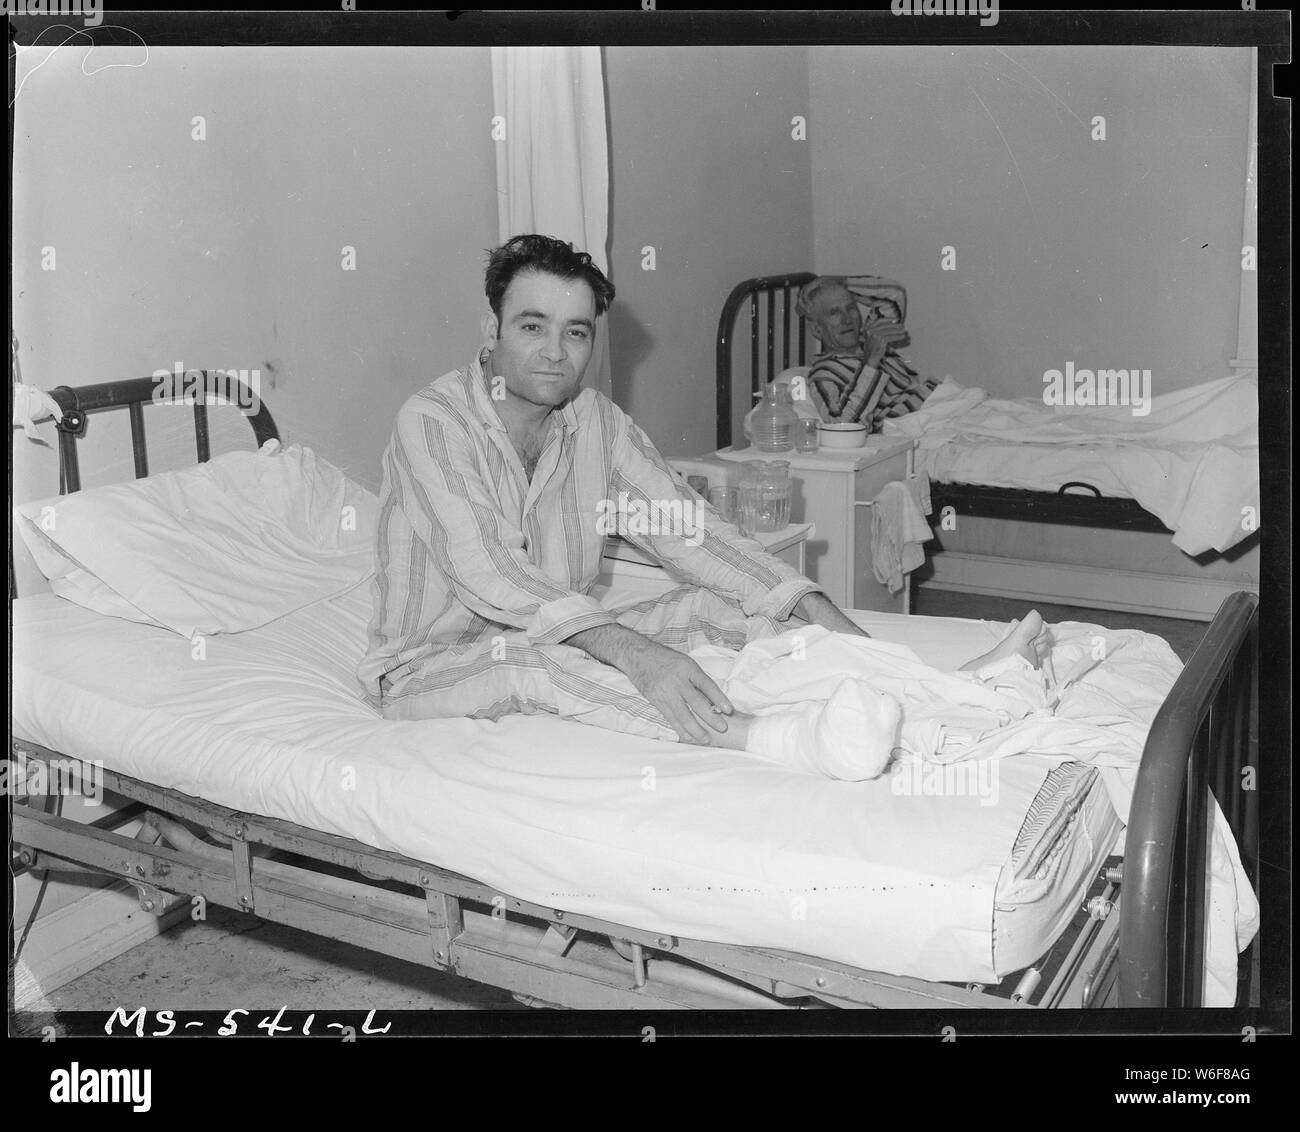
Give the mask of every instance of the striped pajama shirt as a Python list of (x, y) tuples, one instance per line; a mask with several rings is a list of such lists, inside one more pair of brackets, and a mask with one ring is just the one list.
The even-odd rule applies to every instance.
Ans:
[[(737, 530), (681, 484), (641, 429), (606, 397), (588, 388), (558, 411), (530, 483), (489, 395), (481, 355), (471, 365), (440, 377), (410, 398), (400, 411), (384, 462), (369, 644), (357, 674), (370, 700), (387, 718), (498, 717), (505, 714), (547, 712), (621, 731), (670, 740), (677, 734), (622, 673), (563, 641), (576, 633), (600, 625), (620, 623), (681, 652), (709, 642), (733, 648), (782, 630), (796, 603), (818, 587)], [(659, 598), (610, 609), (588, 594), (599, 576), (606, 534), (611, 529), (660, 561), (685, 583)], [(693, 502), (695, 527), (682, 515), (681, 500)]]
[(919, 408), (939, 383), (932, 378), (920, 378), (891, 344), (878, 370), (865, 365), (869, 326), (864, 326), (857, 352), (849, 353), (832, 351), (818, 356), (809, 370), (807, 380), (810, 394), (824, 420), (844, 422), (856, 421), (865, 424), (870, 432), (879, 432), (884, 420), (906, 414)]

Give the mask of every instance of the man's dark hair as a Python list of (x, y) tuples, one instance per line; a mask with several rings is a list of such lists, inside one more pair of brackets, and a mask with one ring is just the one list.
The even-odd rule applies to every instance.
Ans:
[(566, 280), (583, 279), (594, 292), (597, 316), (604, 314), (612, 302), (615, 294), (614, 287), (586, 253), (575, 251), (572, 245), (555, 238), (536, 234), (514, 236), (500, 247), (488, 251), (488, 265), (485, 275), (485, 290), (492, 312), (500, 319), (502, 300), (513, 278), (521, 272), (537, 272), (553, 275)]

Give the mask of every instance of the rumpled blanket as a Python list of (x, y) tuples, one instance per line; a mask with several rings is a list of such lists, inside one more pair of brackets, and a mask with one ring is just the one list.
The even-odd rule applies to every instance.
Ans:
[[(865, 680), (879, 695), (895, 697), (903, 708), (893, 770), (901, 774), (915, 761), (944, 764), (973, 759), (996, 760), (1031, 754), (1097, 766), (1117, 814), (1126, 823), (1145, 742), (1153, 720), (1182, 667), (1165, 641), (1144, 632), (1065, 622), (1049, 629), (1050, 648), (1041, 671), (1014, 657), (975, 672), (945, 672), (928, 666), (907, 646), (807, 626), (751, 643), (738, 653), (713, 646), (691, 652), (737, 708), (762, 714), (829, 697), (847, 677)], [(1259, 930), (1259, 904), (1242, 867), (1234, 836), (1216, 803), (1210, 859), (1211, 894), (1207, 928), (1206, 1006), (1233, 1006), (1236, 992), (1236, 958)]]

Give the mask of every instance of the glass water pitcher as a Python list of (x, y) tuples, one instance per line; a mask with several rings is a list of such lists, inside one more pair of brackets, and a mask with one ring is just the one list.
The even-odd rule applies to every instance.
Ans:
[(755, 448), (764, 453), (778, 453), (791, 452), (795, 449), (796, 429), (799, 416), (792, 404), (789, 386), (774, 382), (767, 385), (762, 400), (751, 416), (749, 422), (750, 437)]

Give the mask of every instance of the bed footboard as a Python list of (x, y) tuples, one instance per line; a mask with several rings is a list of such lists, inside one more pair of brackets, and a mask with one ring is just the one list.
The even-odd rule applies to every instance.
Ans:
[(1122, 896), (1120, 904), (1119, 1006), (1200, 1007), (1202, 1003), (1213, 794), (1230, 824), (1252, 883), (1258, 884), (1258, 795), (1253, 778), (1258, 768), (1258, 597), (1241, 591), (1227, 598), (1156, 716), (1146, 744), (1132, 802), (1126, 838)]

